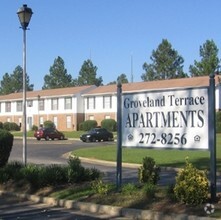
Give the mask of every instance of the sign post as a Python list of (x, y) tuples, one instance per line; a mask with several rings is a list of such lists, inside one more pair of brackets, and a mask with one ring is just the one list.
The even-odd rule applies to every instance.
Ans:
[(210, 175), (211, 199), (214, 203), (216, 199), (216, 156), (216, 128), (215, 123), (216, 125), (215, 114), (215, 83), (214, 74), (211, 74), (210, 76), (209, 87), (209, 140), (210, 158)]
[(122, 182), (122, 85), (120, 81), (121, 80), (118, 80), (117, 85), (117, 131), (118, 135), (117, 136), (117, 171), (116, 180), (117, 190), (120, 191)]

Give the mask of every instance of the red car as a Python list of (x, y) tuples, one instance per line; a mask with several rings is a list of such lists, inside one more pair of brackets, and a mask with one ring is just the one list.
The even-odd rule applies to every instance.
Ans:
[(34, 137), (38, 140), (44, 139), (47, 140), (51, 139), (52, 140), (56, 139), (63, 140), (65, 139), (65, 137), (63, 133), (58, 131), (57, 129), (53, 128), (41, 128), (36, 131), (35, 130)]

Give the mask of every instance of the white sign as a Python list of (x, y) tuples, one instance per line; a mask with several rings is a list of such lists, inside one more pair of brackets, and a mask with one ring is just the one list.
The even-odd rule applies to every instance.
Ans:
[(163, 90), (163, 91), (127, 94), (122, 94), (122, 146), (132, 147), (157, 148), (172, 148), (195, 149), (208, 149), (209, 142), (208, 133), (208, 88), (203, 87), (203, 88), (177, 90)]

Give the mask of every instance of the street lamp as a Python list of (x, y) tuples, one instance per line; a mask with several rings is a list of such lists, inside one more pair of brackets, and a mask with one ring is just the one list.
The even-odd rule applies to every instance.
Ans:
[(30, 21), (31, 17), (33, 13), (31, 8), (28, 8), (26, 4), (25, 4), (20, 8), (19, 8), (17, 12), (21, 26), (21, 27), (23, 30), (23, 162), (26, 166), (27, 160), (27, 130), (26, 125), (27, 127), (26, 120), (26, 31)]

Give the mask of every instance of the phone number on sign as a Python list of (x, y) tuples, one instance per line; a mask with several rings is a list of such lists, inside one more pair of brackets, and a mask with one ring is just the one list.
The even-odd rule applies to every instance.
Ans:
[(163, 133), (160, 135), (158, 137), (156, 133), (140, 133), (139, 136), (140, 138), (139, 143), (142, 144), (154, 144), (161, 143), (163, 145), (177, 145), (181, 144), (183, 145), (187, 144), (186, 133), (182, 134), (178, 133), (173, 134), (171, 133)]

